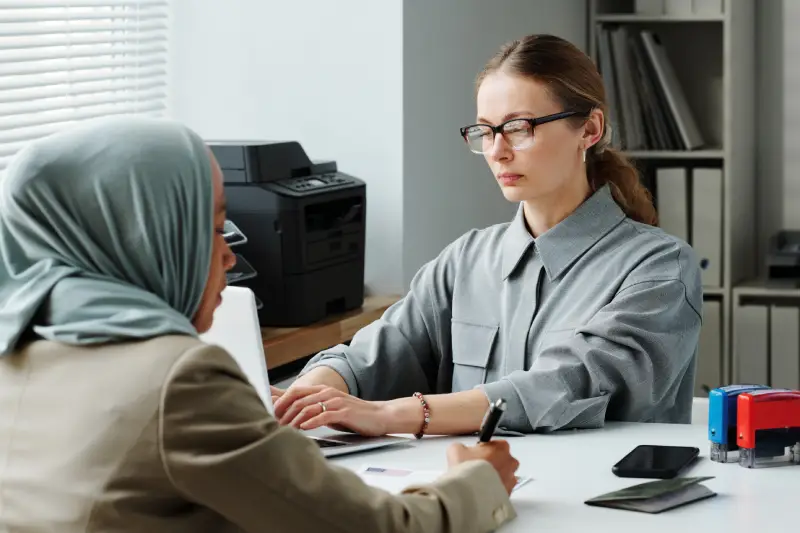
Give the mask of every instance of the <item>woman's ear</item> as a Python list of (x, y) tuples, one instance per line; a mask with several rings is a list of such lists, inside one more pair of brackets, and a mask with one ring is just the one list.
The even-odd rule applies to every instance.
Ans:
[(601, 109), (594, 108), (584, 124), (583, 140), (584, 142), (584, 149), (587, 150), (601, 140), (604, 130), (604, 115)]

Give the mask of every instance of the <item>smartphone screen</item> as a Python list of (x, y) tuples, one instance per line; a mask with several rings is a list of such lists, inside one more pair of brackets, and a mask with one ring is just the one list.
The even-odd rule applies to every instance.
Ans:
[(650, 445), (639, 445), (617, 463), (612, 469), (613, 473), (620, 477), (668, 479), (675, 477), (685, 468), (696, 459), (699, 454), (699, 449), (695, 447), (665, 446)]

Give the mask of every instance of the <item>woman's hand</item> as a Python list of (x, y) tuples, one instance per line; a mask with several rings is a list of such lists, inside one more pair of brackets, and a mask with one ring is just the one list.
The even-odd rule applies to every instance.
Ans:
[(493, 440), (487, 443), (481, 443), (473, 447), (467, 447), (459, 443), (452, 444), (447, 450), (448, 465), (452, 467), (466, 461), (478, 459), (486, 460), (494, 467), (507, 491), (509, 496), (518, 482), (515, 475), (520, 463), (511, 455), (509, 443), (503, 440)]
[(285, 390), (279, 388), (274, 386), (270, 386), (273, 405), (275, 405), (277, 401), (285, 392)]
[[(275, 415), (281, 424), (305, 430), (326, 426), (336, 430), (349, 431), (368, 436), (380, 436), (388, 433), (388, 418), (384, 402), (372, 402), (359, 399), (335, 388), (324, 385), (303, 386), (299, 385), (291, 387), (280, 395), (275, 402)], [(273, 399), (276, 394), (273, 388)]]

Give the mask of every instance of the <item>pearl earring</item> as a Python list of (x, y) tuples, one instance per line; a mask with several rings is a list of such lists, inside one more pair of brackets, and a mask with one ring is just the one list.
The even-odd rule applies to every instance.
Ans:
[(582, 157), (584, 164), (586, 161), (586, 150), (583, 150)]

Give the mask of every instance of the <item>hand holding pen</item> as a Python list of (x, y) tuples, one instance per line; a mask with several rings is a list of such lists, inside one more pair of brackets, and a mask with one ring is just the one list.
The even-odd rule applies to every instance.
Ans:
[(509, 495), (517, 484), (516, 472), (520, 463), (511, 455), (509, 443), (504, 440), (491, 440), (494, 432), (505, 409), (505, 402), (501, 399), (494, 403), (490, 408), (482, 424), (480, 433), (478, 446), (468, 447), (460, 443), (452, 444), (447, 451), (448, 462), (451, 467), (466, 461), (480, 459), (485, 460), (491, 464), (498, 473), (503, 484)]

